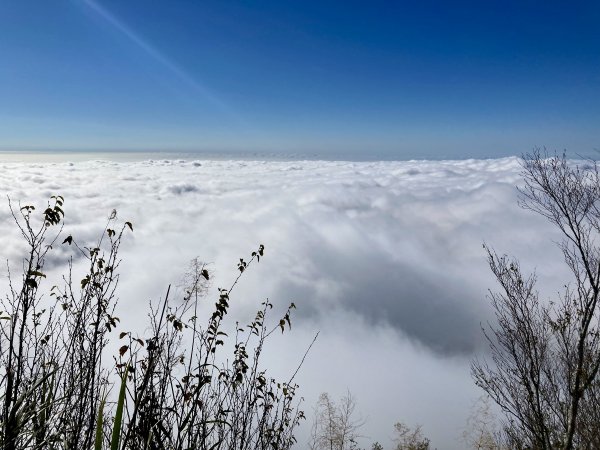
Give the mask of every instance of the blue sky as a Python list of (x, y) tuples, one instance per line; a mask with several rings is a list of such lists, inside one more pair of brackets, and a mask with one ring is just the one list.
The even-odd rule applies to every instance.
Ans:
[(493, 2), (269, 1), (5, 0), (0, 7), (0, 150), (174, 150), (290, 152), (371, 156), (396, 159), (489, 157), (520, 154), (539, 146), (591, 155), (600, 145), (600, 4), (596, 2)]

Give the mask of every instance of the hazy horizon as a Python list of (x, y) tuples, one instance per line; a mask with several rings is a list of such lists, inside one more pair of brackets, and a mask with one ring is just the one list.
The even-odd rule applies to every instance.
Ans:
[(55, 161), (62, 162), (71, 160), (76, 161), (88, 161), (96, 159), (105, 159), (117, 161), (141, 161), (153, 159), (216, 160), (282, 161), (348, 161), (352, 162), (403, 161), (451, 161), (474, 160), (489, 160), (516, 157), (520, 158), (527, 153), (475, 158), (468, 157), (448, 158), (441, 157), (433, 158), (416, 157), (395, 158), (390, 155), (371, 152), (300, 152), (245, 150), (234, 151), (228, 150), (198, 150), (194, 151), (168, 150), (89, 150), (67, 149), (63, 150), (47, 149), (38, 149), (36, 150), (0, 150), (0, 161), (13, 162), (23, 161), (28, 162), (36, 161), (45, 162)]

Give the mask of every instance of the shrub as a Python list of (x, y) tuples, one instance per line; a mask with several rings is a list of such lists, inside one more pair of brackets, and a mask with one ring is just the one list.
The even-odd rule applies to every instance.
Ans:
[[(141, 336), (132, 331), (117, 332), (120, 323), (116, 313), (120, 245), (126, 233), (134, 231), (130, 221), (118, 225), (114, 210), (95, 245), (86, 248), (73, 236), (63, 236), (64, 198), (54, 195), (40, 216), (33, 206), (14, 207), (9, 200), (10, 211), (27, 247), (22, 273), (17, 277), (9, 270), (8, 291), (0, 303), (3, 311), (0, 316), (0, 448), (7, 450), (28, 449), (191, 449), (288, 449), (295, 443), (294, 430), (304, 415), (296, 398), (295, 374), (285, 382), (270, 378), (260, 362), (265, 342), (278, 330), (284, 331), (291, 326), (292, 303), (282, 319), (269, 326), (268, 317), (272, 304), (264, 301), (254, 319), (246, 326), (236, 325), (235, 336), (230, 337), (222, 330), (230, 308), (230, 296), (244, 272), (265, 253), (262, 244), (249, 259), (238, 263), (238, 276), (228, 289), (219, 289), (213, 313), (204, 324), (197, 315), (199, 303), (207, 291), (210, 274), (207, 267), (196, 258), (187, 277), (184, 298), (174, 302), (170, 287), (161, 302), (149, 308), (149, 335)], [(61, 283), (46, 289), (45, 264), (60, 245), (73, 252), (65, 264)], [(75, 278), (73, 257), (84, 257), (87, 269), (82, 279)], [(109, 340), (121, 340), (118, 352), (111, 361), (107, 356)], [(228, 338), (234, 346), (231, 362), (223, 356)]]

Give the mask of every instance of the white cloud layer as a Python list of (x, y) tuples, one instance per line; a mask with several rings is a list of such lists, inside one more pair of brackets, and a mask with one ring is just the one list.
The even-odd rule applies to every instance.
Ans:
[[(322, 390), (339, 397), (348, 389), (357, 397), (359, 410), (368, 421), (363, 431), (366, 436), (389, 447), (393, 422), (420, 423), (437, 448), (461, 448), (460, 435), (471, 405), (479, 393), (469, 377), (469, 362), (474, 355), (486, 351), (479, 324), (491, 318), (485, 290), (495, 286), (486, 266), (482, 242), (519, 257), (527, 270), (536, 268), (541, 285), (551, 294), (561, 286), (561, 253), (550, 243), (557, 235), (541, 218), (519, 208), (516, 202), (520, 168), (517, 158), (490, 160), (391, 162), (339, 162), (305, 161), (283, 162), (162, 160), (129, 162), (95, 161), (32, 163), (0, 162), (0, 191), (21, 202), (41, 205), (53, 193), (65, 196), (66, 230), (82, 243), (95, 237), (114, 207), (122, 220), (132, 220), (135, 230), (123, 247), (119, 314), (130, 324), (139, 323), (148, 300), (160, 298), (169, 283), (177, 283), (193, 256), (213, 263), (218, 286), (228, 286), (235, 274), (237, 260), (264, 243), (266, 250), (265, 258), (247, 273), (234, 297), (239, 317), (248, 317), (266, 296), (282, 309), (292, 300), (298, 307), (293, 331), (274, 344), (275, 357), (269, 363), (278, 371), (292, 372), (317, 329), (322, 332), (298, 378), (309, 411)], [(22, 256), (6, 203), (0, 206), (0, 255), (14, 263)], [(305, 425), (300, 444), (309, 432)]]

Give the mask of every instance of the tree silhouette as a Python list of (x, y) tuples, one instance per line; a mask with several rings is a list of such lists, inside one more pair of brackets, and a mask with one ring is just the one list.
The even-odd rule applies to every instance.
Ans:
[(504, 412), (503, 437), (508, 448), (562, 449), (585, 448), (600, 448), (597, 426), (600, 422), (598, 371), (600, 367), (600, 330), (598, 318), (598, 303), (600, 291), (600, 178), (597, 165), (593, 160), (578, 165), (568, 160), (565, 155), (549, 157), (539, 150), (523, 159), (524, 187), (520, 189), (520, 205), (543, 216), (556, 226), (562, 236), (562, 241), (558, 243), (571, 276), (559, 298), (552, 302), (540, 300), (535, 275), (524, 276), (517, 260), (497, 253), (486, 247), (489, 265), (501, 288), (499, 292), (490, 293), (491, 302), (496, 315), (496, 323), (484, 331), (490, 346), (492, 361), (474, 360), (472, 371), (475, 381)]

